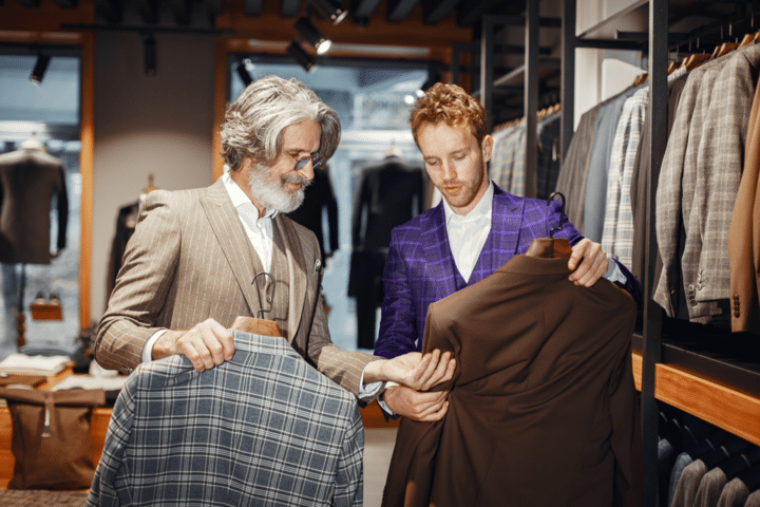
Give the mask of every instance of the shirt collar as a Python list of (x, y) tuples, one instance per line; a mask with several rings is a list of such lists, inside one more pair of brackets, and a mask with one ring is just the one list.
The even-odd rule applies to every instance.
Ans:
[(489, 181), (489, 185), (487, 191), (476, 205), (468, 214), (463, 216), (458, 214), (453, 210), (445, 199), (442, 200), (443, 202), (446, 223), (449, 224), (453, 221), (462, 221), (466, 220), (468, 222), (484, 218), (490, 219), (492, 213), (492, 209), (494, 192), (494, 183)]
[[(229, 171), (224, 173), (223, 180), (226, 189), (232, 201), (233, 206), (237, 208), (248, 203), (252, 203), (250, 199), (230, 176)], [(277, 211), (272, 209), (267, 209), (263, 218), (268, 218), (272, 219), (277, 215)]]

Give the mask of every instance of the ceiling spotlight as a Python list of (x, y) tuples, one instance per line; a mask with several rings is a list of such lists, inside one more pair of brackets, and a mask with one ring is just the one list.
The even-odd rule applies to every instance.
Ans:
[(348, 10), (343, 9), (340, 0), (310, 0), (323, 15), (331, 20), (333, 24), (339, 24), (346, 16), (348, 14)]
[(51, 58), (50, 56), (39, 54), (30, 77), (30, 79), (34, 84), (39, 85), (43, 79)]
[(299, 42), (294, 41), (287, 47), (287, 51), (306, 71), (310, 72), (316, 68), (316, 60), (306, 52), (301, 46)]
[(143, 55), (144, 71), (147, 76), (155, 76), (157, 67), (156, 48), (156, 39), (151, 35), (149, 35), (143, 39)]
[(300, 36), (313, 46), (318, 55), (323, 55), (328, 51), (331, 45), (331, 41), (324, 36), (319, 29), (315, 27), (307, 17), (302, 17), (295, 22), (294, 27)]
[(236, 71), (244, 85), (246, 87), (252, 83), (253, 79), (248, 70), (245, 62), (239, 62), (236, 67)]

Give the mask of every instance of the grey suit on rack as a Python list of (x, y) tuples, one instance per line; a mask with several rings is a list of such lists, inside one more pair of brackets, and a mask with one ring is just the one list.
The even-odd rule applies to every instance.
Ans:
[[(689, 312), (685, 294), (680, 261), (684, 246), (684, 225), (689, 220), (683, 217), (684, 207), (690, 210), (693, 191), (693, 186), (684, 173), (696, 167), (696, 160), (701, 139), (702, 116), (708, 106), (713, 82), (727, 59), (722, 58), (704, 64), (690, 73), (679, 103), (677, 114), (664, 156), (659, 177), (656, 199), (656, 220), (657, 241), (663, 264), (662, 270), (653, 299), (664, 308), (668, 316), (676, 318), (689, 319)], [(707, 90), (704, 94), (700, 93), (703, 88)]]
[[(682, 262), (685, 288), (688, 294), (694, 292), (697, 305), (690, 303), (689, 311), (691, 320), (703, 319), (724, 311), (717, 302), (728, 299), (730, 294), (730, 276), (728, 252), (728, 234), (743, 167), (744, 150), (751, 107), (754, 95), (756, 78), (760, 65), (760, 45), (753, 44), (733, 53), (724, 66), (712, 90), (712, 99), (705, 120), (695, 175), (687, 174), (696, 180), (691, 214), (686, 225), (686, 240)], [(688, 177), (685, 171), (684, 180)]]
[[(255, 273), (252, 248), (221, 178), (209, 188), (172, 192), (157, 190), (149, 194), (136, 229), (125, 254), (124, 262), (107, 310), (98, 329), (95, 351), (100, 365), (129, 373), (140, 363), (144, 343), (160, 329), (187, 329), (211, 317), (228, 328), (237, 316), (256, 316), (260, 307), (258, 290), (252, 283)], [(287, 262), (288, 290), (286, 338), (300, 355), (311, 360), (318, 370), (357, 396), (361, 372), (373, 356), (356, 352), (344, 352), (333, 345), (330, 339), (324, 308), (319, 300), (322, 271), (319, 248), (314, 233), (279, 214), (274, 220), (275, 236), (279, 235)]]

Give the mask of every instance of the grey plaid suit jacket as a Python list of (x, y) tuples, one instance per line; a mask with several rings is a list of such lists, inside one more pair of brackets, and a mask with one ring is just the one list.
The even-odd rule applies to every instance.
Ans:
[[(693, 182), (684, 178), (684, 173), (696, 167), (696, 161), (702, 136), (703, 117), (709, 105), (713, 83), (727, 59), (722, 58), (704, 64), (690, 73), (681, 97), (661, 168), (656, 196), (656, 228), (658, 245), (663, 264), (662, 270), (653, 299), (664, 308), (668, 316), (685, 319), (689, 319), (689, 311), (682, 277), (681, 262), (685, 240), (685, 224), (689, 221), (683, 215), (690, 212), (693, 195)], [(697, 304), (693, 293), (689, 303)]]
[[(681, 263), (683, 291), (687, 302), (686, 309), (690, 320), (703, 323), (710, 322), (714, 316), (722, 314), (730, 292), (730, 273), (728, 263), (728, 233), (742, 170), (745, 141), (760, 59), (760, 45), (752, 44), (730, 54), (705, 70), (692, 119), (688, 127), (689, 139), (680, 180), (670, 165), (663, 165), (658, 192), (658, 242), (663, 253), (663, 275), (660, 280), (655, 299), (670, 312), (674, 310), (665, 293), (673, 289), (673, 283), (677, 276), (674, 255), (679, 250), (672, 245), (678, 217), (673, 217), (672, 210), (679, 208), (673, 197), (677, 195), (679, 184), (682, 191), (680, 208), (685, 234)], [(671, 213), (660, 214), (661, 205)]]
[[(145, 342), (160, 329), (188, 329), (210, 317), (228, 328), (238, 316), (256, 316), (260, 308), (258, 292), (252, 284), (255, 272), (250, 255), (255, 255), (222, 181), (220, 179), (208, 188), (172, 192), (157, 190), (148, 195), (135, 232), (128, 245), (108, 308), (98, 327), (95, 349), (96, 358), (102, 366), (130, 373), (140, 362)], [(287, 339), (300, 355), (307, 358), (324, 374), (355, 395), (358, 391), (361, 372), (373, 356), (363, 353), (342, 351), (331, 343), (324, 309), (319, 299), (322, 268), (318, 243), (313, 233), (281, 214), (274, 219), (274, 225), (284, 244), (289, 274)]]
[(350, 395), (309, 366), (283, 339), (232, 331), (237, 347), (232, 360), (201, 373), (195, 371), (186, 356), (174, 356), (141, 365), (133, 373), (118, 398), (110, 421), (104, 449), (88, 498), (88, 506), (284, 506), (361, 506), (363, 493), (362, 453), (364, 433), (357, 404)]

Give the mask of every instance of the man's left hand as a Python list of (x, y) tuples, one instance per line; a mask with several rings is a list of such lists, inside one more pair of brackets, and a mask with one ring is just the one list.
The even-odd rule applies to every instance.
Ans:
[(588, 287), (593, 286), (607, 272), (609, 265), (609, 261), (606, 254), (603, 250), (601, 244), (594, 242), (587, 238), (584, 238), (572, 247), (572, 253), (567, 267), (573, 272), (568, 278), (577, 285)]

